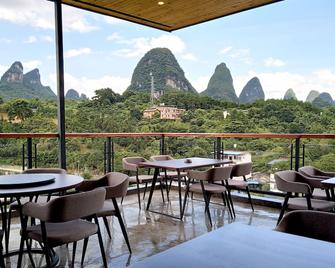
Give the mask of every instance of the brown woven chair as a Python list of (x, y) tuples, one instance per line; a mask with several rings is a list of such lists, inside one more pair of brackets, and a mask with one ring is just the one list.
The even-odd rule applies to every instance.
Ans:
[[(116, 172), (111, 172), (106, 174), (102, 177), (96, 180), (86, 180), (81, 183), (76, 189), (78, 191), (89, 191), (99, 187), (104, 187), (106, 191), (106, 199), (102, 209), (96, 213), (97, 217), (102, 217), (108, 234), (111, 239), (111, 234), (108, 222), (106, 217), (113, 216), (117, 217), (125, 240), (129, 251), (131, 253), (131, 249), (128, 237), (126, 228), (123, 221), (119, 208), (118, 204), (116, 199), (125, 197), (127, 193), (129, 181), (128, 175), (122, 173)], [(88, 237), (84, 242), (83, 254), (82, 261), (82, 265), (83, 263), (85, 254), (88, 240)]]
[[(166, 183), (166, 186), (168, 180), (170, 181), (169, 186), (168, 188), (167, 186), (167, 195), (169, 199), (169, 194), (171, 187), (173, 179), (174, 180), (178, 179), (178, 172), (171, 170), (164, 169), (164, 170), (160, 172), (160, 176), (165, 179)], [(173, 160), (175, 159), (171, 156), (169, 155), (154, 155), (156, 156), (151, 156), (150, 159), (152, 161), (160, 161)], [(186, 180), (187, 172), (180, 172), (180, 177), (185, 179), (184, 180), (184, 181), (186, 185)]]
[[(189, 192), (202, 193), (204, 198), (205, 204), (205, 212), (206, 210), (211, 226), (212, 222), (209, 207), (211, 196), (214, 194), (221, 194), (224, 204), (227, 204), (231, 217), (233, 218), (232, 205), (231, 197), (228, 194), (227, 188), (224, 185), (223, 181), (229, 178), (232, 170), (231, 165), (226, 167), (217, 167), (213, 168), (203, 171), (190, 170), (187, 175), (190, 181), (191, 180), (199, 181), (201, 183), (188, 183), (186, 190), (186, 196), (187, 196)], [(184, 201), (184, 210), (186, 202), (186, 197)]]
[[(141, 205), (140, 190), (139, 185), (143, 183), (145, 183), (145, 188), (143, 196), (143, 200), (145, 197), (145, 195), (147, 188), (148, 183), (152, 182), (153, 178), (153, 175), (150, 175), (150, 170), (148, 171), (148, 175), (143, 175), (139, 174), (140, 167), (140, 163), (145, 162), (149, 161), (148, 160), (142, 157), (126, 157), (122, 159), (123, 170), (130, 174), (135, 172), (135, 176), (129, 176), (129, 183), (131, 183), (136, 184), (137, 188), (137, 192), (138, 198), (139, 207), (141, 210)], [(161, 176), (156, 179), (160, 182), (160, 187), (163, 201), (164, 203), (164, 197), (162, 184), (161, 180)]]
[[(335, 172), (329, 172), (323, 171), (312, 166), (305, 166), (298, 169), (299, 173), (300, 173), (307, 177), (310, 177), (315, 179), (319, 179), (320, 181), (325, 180), (330, 178), (335, 177)], [(314, 188), (319, 188), (325, 191), (327, 199), (329, 200), (331, 199), (329, 191), (329, 189), (325, 189), (321, 182), (319, 186)], [(334, 191), (333, 194), (334, 196)]]
[[(43, 245), (43, 250), (45, 254), (47, 267), (51, 267), (51, 260), (53, 248), (64, 244), (73, 243), (73, 248), (72, 267), (73, 267), (77, 242), (90, 236), (96, 234), (98, 235), (99, 243), (104, 266), (106, 268), (107, 264), (98, 219), (96, 215), (102, 208), (105, 200), (106, 190), (103, 188), (99, 188), (92, 191), (64, 196), (60, 197), (42, 205), (34, 202), (29, 202), (23, 205), (22, 212), (23, 216), (20, 249), (20, 253), (18, 263), (18, 268), (22, 261), (23, 247), (25, 241), (29, 252), (30, 250), (30, 244), (27, 240), (32, 239), (37, 241)], [(40, 224), (31, 227), (27, 227), (27, 217), (32, 217), (40, 220)], [(95, 223), (82, 219), (84, 218), (93, 218)], [(33, 261), (31, 257), (31, 261), (34, 267)]]
[[(312, 198), (313, 186), (314, 184), (319, 185), (319, 180), (307, 177), (295, 171), (289, 170), (285, 171), (280, 171), (275, 173), (275, 179), (278, 190), (286, 192), (285, 198), (282, 207), (278, 220), (277, 224), (279, 223), (287, 209), (292, 210), (307, 210), (330, 211), (335, 208), (335, 202), (324, 200), (314, 199)], [(304, 197), (298, 197), (292, 194), (300, 194)]]
[(301, 210), (296, 210), (298, 211), (293, 211), (286, 214), (275, 229), (277, 231), (283, 232), (296, 235), (317, 239), (330, 242), (335, 242), (335, 234), (334, 230), (335, 222), (335, 214), (326, 212), (315, 211)]
[[(252, 164), (253, 163), (250, 162), (246, 163), (242, 163), (234, 165), (233, 166), (231, 173), (230, 179), (226, 179), (226, 186), (229, 192), (229, 195), (231, 190), (239, 190), (246, 191), (248, 195), (249, 202), (253, 211), (255, 210), (254, 209), (249, 189), (248, 183), (246, 179), (247, 175), (251, 174), (252, 170)], [(243, 177), (243, 180), (238, 180), (233, 178), (236, 177)]]
[[(11, 219), (12, 211), (18, 210), (21, 205), (31, 201), (42, 203), (48, 202), (52, 197), (50, 193), (49, 195), (44, 195), (32, 197), (25, 197), (20, 199), (20, 204), (16, 201), (10, 203), (8, 215), (7, 225), (5, 233), (5, 247), (6, 253), (8, 253), (9, 241), (10, 233)], [(34, 168), (32, 169), (27, 169), (22, 172), (24, 174), (66, 174), (66, 170), (59, 168)]]

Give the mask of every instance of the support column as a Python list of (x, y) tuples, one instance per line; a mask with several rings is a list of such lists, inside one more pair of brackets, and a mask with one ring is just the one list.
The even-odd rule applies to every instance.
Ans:
[(65, 100), (64, 93), (64, 66), (63, 43), (62, 18), (62, 7), (61, 0), (54, 0), (55, 16), (55, 29), (56, 51), (56, 61), (57, 83), (57, 95), (58, 117), (58, 135), (59, 143), (58, 160), (60, 168), (66, 169), (66, 150), (65, 127), (65, 103), (64, 98)]
[(216, 146), (216, 159), (221, 159), (222, 157), (222, 151), (221, 144), (222, 140), (221, 142), (221, 137), (217, 137)]
[(300, 166), (300, 138), (296, 138), (295, 141), (295, 171), (299, 171), (298, 170)]

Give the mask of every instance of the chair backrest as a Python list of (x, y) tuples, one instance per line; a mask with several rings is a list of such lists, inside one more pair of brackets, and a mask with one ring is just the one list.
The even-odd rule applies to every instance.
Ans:
[(249, 175), (252, 171), (252, 162), (248, 162), (246, 163), (242, 163), (233, 165), (232, 168), (233, 166), (231, 173), (231, 177), (237, 177)]
[(230, 178), (231, 170), (232, 170), (232, 166), (227, 166), (225, 167), (217, 167), (206, 170), (205, 171), (191, 170), (188, 171), (188, 177), (192, 179), (209, 181), (212, 182), (216, 181), (220, 181), (225, 180)]
[(277, 189), (284, 192), (292, 192), (299, 193), (310, 194), (313, 192), (312, 191), (308, 183), (306, 183), (306, 177), (305, 177), (301, 174), (295, 171), (291, 170), (286, 170), (284, 171), (280, 171), (275, 173), (274, 175), (276, 183)]
[(284, 216), (275, 230), (278, 231), (292, 234), (326, 241), (331, 242), (335, 242), (335, 233), (333, 229), (335, 225), (335, 214), (333, 213), (315, 211), (307, 210), (297, 210), (288, 213)]
[(122, 161), (123, 169), (127, 171), (136, 171), (138, 168), (138, 164), (142, 162), (146, 162), (147, 160), (145, 158), (141, 157), (126, 157), (122, 159)]
[(47, 173), (62, 174), (66, 174), (66, 170), (59, 168), (34, 168), (32, 169), (27, 169), (22, 172), (22, 173), (26, 174), (39, 173)]
[[(47, 203), (42, 207), (43, 213), (42, 218), (47, 222), (65, 222), (73, 220), (87, 217), (93, 215), (102, 209), (105, 200), (106, 190), (102, 187), (91, 191), (78, 193), (64, 196), (53, 199)], [(23, 208), (23, 214), (27, 215), (31, 215), (30, 211), (26, 211), (30, 208), (24, 205)]]
[(152, 156), (151, 155), (150, 160), (155, 161), (160, 161), (173, 160), (174, 158), (169, 155), (154, 155), (156, 156)]
[(105, 175), (106, 179), (107, 177), (107, 182), (108, 186), (106, 188), (106, 199), (115, 198), (120, 198), (126, 196), (128, 189), (129, 182), (129, 178), (128, 175), (122, 173), (116, 172), (111, 172)]
[(323, 176), (328, 177), (325, 173), (318, 169), (312, 166), (306, 166), (299, 168), (299, 172), (304, 175), (307, 176), (311, 177), (318, 176)]
[(213, 168), (213, 173), (211, 179), (213, 181), (220, 181), (229, 179), (231, 175), (231, 172), (233, 168), (233, 166), (225, 166), (221, 167), (217, 167)]

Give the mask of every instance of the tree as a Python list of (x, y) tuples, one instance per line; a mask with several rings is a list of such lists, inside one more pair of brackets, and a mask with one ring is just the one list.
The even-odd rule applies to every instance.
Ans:
[(95, 92), (96, 95), (92, 98), (94, 102), (97, 102), (102, 105), (111, 105), (117, 102), (121, 101), (121, 95), (117, 93), (115, 93), (112, 89), (108, 88), (105, 88), (97, 90)]
[(23, 121), (27, 118), (31, 117), (33, 114), (33, 110), (32, 110), (30, 105), (29, 102), (23, 99), (15, 99), (7, 104), (7, 112), (10, 119), (11, 120), (17, 118)]

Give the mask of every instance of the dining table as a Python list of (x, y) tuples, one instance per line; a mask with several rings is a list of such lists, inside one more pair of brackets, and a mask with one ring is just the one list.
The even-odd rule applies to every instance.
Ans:
[[(207, 158), (197, 157), (193, 157), (189, 158), (175, 159), (170, 160), (156, 161), (151, 161), (141, 162), (139, 165), (146, 168), (154, 168), (154, 174), (146, 208), (148, 211), (160, 214), (174, 218), (182, 220), (184, 215), (185, 207), (183, 204), (182, 192), (181, 177), (181, 172), (186, 171), (191, 169), (195, 169), (207, 167), (215, 167), (224, 165), (232, 163), (232, 160), (218, 159)], [(165, 170), (174, 170), (177, 172), (178, 186), (179, 208), (179, 217), (172, 215), (153, 210), (150, 210), (150, 207), (154, 190), (160, 171), (160, 169)], [(185, 192), (184, 201), (187, 197)]]
[(232, 223), (178, 245), (141, 261), (130, 266), (130, 268), (178, 268), (182, 267), (197, 268), (244, 268), (248, 267), (255, 268), (281, 268), (285, 267), (304, 268), (331, 268), (335, 267), (335, 260), (334, 256), (335, 248), (335, 243), (332, 243), (310, 238), (280, 232), (262, 227), (257, 227), (239, 223)]
[[(21, 208), (21, 204), (20, 200), (24, 197), (29, 197), (31, 201), (34, 197), (46, 194), (50, 194), (58, 192), (64, 192), (77, 186), (83, 181), (82, 177), (77, 175), (49, 173), (31, 173), (27, 174), (0, 175), (0, 205), (2, 221), (2, 226), (5, 236), (9, 237), (8, 222), (9, 217), (7, 208), (11, 200), (16, 200)], [(5, 253), (3, 257), (8, 257), (19, 254), (19, 249), (15, 249)], [(22, 216), (19, 208), (20, 217)]]
[(335, 186), (335, 177), (334, 177), (321, 181), (322, 184), (326, 190), (330, 190), (331, 199), (334, 201), (335, 201), (335, 190), (334, 192)]

